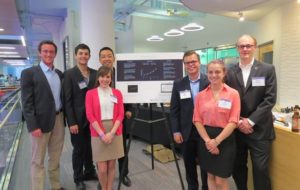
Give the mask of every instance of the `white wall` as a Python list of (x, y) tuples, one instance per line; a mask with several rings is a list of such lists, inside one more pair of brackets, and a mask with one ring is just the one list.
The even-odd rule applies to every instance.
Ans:
[(290, 106), (294, 106), (295, 104), (299, 104), (300, 94), (300, 83), (299, 85), (300, 62), (299, 64), (300, 56), (300, 5), (295, 2), (291, 2), (273, 11), (258, 22), (258, 26), (254, 34), (257, 38), (259, 44), (274, 40), (274, 55), (273, 59), (276, 70), (277, 75), (278, 87), (278, 95), (277, 102), (281, 107)]

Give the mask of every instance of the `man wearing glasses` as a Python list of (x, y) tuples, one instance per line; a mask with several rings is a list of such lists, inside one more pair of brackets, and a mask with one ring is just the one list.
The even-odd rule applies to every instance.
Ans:
[(243, 35), (238, 39), (237, 48), (241, 60), (228, 71), (227, 80), (228, 85), (236, 89), (239, 93), (241, 100), (241, 109), (240, 120), (236, 134), (237, 144), (237, 152), (235, 166), (233, 176), (238, 190), (247, 190), (247, 161), (248, 152), (249, 150), (252, 162), (254, 187), (255, 190), (271, 190), (271, 186), (269, 174), (269, 165), (270, 153), (272, 142), (275, 136), (271, 111), (276, 102), (277, 87), (275, 70), (274, 65), (262, 63), (254, 59), (254, 54), (257, 46), (257, 42), (255, 38), (249, 35)]
[[(198, 92), (206, 88), (209, 83), (206, 75), (200, 72), (200, 59), (198, 54), (194, 51), (186, 51), (183, 57), (184, 66), (187, 76), (181, 79), (174, 81), (171, 99), (170, 118), (174, 141), (178, 144), (182, 144), (182, 151), (183, 157), (186, 173), (186, 178), (188, 186), (188, 190), (198, 190), (199, 188), (198, 178), (197, 171), (197, 165), (196, 160), (198, 156), (198, 142), (200, 141), (200, 137), (195, 126), (193, 125), (192, 121), (194, 106), (194, 98)], [(206, 171), (201, 170), (202, 190), (208, 190), (207, 181), (207, 175)]]

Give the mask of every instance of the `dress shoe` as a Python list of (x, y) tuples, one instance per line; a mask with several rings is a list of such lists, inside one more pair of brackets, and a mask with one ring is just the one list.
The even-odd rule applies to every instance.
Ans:
[(100, 183), (98, 183), (97, 188), (97, 190), (102, 190)]
[(84, 174), (84, 175), (83, 179), (86, 181), (93, 180), (98, 180), (98, 176), (96, 172), (95, 172), (88, 174)]
[(52, 188), (51, 190), (67, 190), (63, 187), (59, 187), (61, 188), (55, 189)]
[(122, 181), (122, 182), (125, 186), (130, 187), (131, 186), (131, 182), (130, 178), (126, 175), (126, 177), (125, 175)]
[(82, 182), (77, 182), (76, 185), (76, 190), (86, 190), (86, 187), (84, 183)]

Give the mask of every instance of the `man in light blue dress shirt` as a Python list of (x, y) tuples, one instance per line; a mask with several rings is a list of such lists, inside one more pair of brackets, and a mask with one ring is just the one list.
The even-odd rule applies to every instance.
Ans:
[(41, 61), (39, 65), (23, 70), (21, 74), (21, 94), (23, 109), (23, 113), (31, 139), (32, 146), (31, 173), (31, 189), (36, 190), (45, 190), (45, 175), (44, 162), (46, 154), (48, 150), (48, 173), (51, 189), (58, 190), (64, 190), (60, 182), (59, 163), (63, 147), (65, 130), (64, 126), (62, 108), (61, 89), (63, 76), (62, 72), (54, 68), (53, 63), (57, 53), (57, 46), (51, 41), (42, 41), (39, 45), (39, 54)]

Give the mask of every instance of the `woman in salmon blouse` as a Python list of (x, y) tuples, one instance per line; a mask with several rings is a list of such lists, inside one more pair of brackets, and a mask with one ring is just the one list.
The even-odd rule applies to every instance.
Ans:
[(103, 66), (97, 71), (96, 82), (96, 88), (88, 91), (86, 95), (86, 112), (90, 125), (93, 159), (97, 163), (99, 180), (102, 190), (110, 190), (112, 189), (115, 173), (115, 167), (116, 159), (120, 158), (124, 156), (122, 133), (122, 122), (124, 115), (124, 110), (122, 94), (119, 90), (111, 88), (110, 84), (112, 80), (112, 71), (109, 67)]
[(224, 83), (224, 79), (226, 74), (226, 69), (222, 60), (213, 60), (207, 66), (207, 73), (210, 84), (207, 88), (199, 93), (196, 97), (194, 110), (193, 121), (201, 138), (199, 149), (199, 157), (200, 167), (207, 171), (208, 175), (208, 185), (210, 190), (229, 190), (229, 185), (227, 178), (231, 176), (235, 157), (235, 139), (233, 131), (235, 130), (239, 121), (240, 109), (240, 100), (238, 92)]

